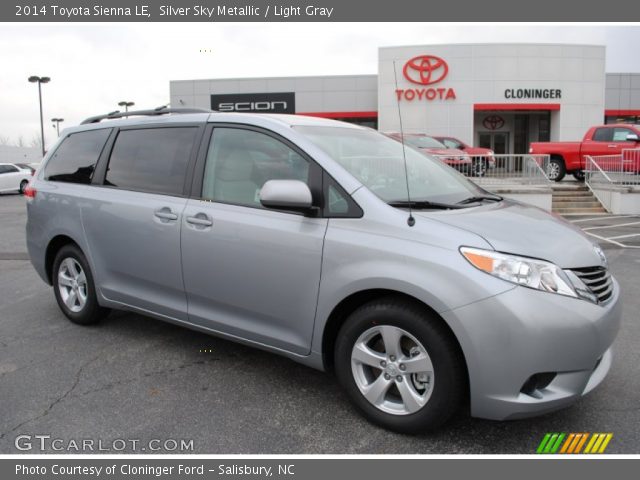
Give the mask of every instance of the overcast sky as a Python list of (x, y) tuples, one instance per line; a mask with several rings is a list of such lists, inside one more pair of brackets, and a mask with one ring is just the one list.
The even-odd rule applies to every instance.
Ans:
[(0, 136), (16, 141), (20, 135), (27, 141), (40, 134), (36, 85), (26, 82), (30, 75), (49, 76), (53, 81), (43, 86), (43, 95), (46, 144), (55, 141), (55, 131), (48, 120), (53, 117), (63, 117), (65, 126), (75, 125), (86, 117), (119, 109), (117, 102), (124, 100), (136, 101), (136, 108), (150, 108), (169, 102), (169, 80), (181, 79), (350, 74), (375, 74), (377, 70), (377, 48), (381, 46), (450, 43), (519, 42), (603, 44), (607, 46), (607, 72), (640, 72), (640, 26), (596, 26), (486, 25), (325, 23), (321, 24), (238, 24), (210, 23), (164, 24), (34, 25), (0, 24)]

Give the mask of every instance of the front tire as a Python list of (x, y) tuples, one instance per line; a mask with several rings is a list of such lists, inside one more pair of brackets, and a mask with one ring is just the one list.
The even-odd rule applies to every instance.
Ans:
[(98, 322), (108, 314), (109, 310), (102, 307), (98, 304), (93, 277), (87, 261), (80, 249), (74, 245), (66, 245), (57, 252), (53, 265), (52, 274), (52, 280), (55, 296), (60, 309), (73, 323), (84, 325), (90, 325)]
[(433, 314), (416, 304), (391, 297), (387, 297), (362, 306), (349, 316), (338, 334), (335, 351), (335, 367), (338, 380), (352, 401), (368, 420), (385, 428), (402, 433), (417, 433), (436, 429), (448, 420), (459, 408), (464, 397), (466, 378), (464, 364), (458, 346), (451, 334)]
[(479, 157), (473, 159), (472, 167), (471, 168), (472, 176), (477, 177), (482, 177), (486, 175), (487, 169), (487, 163), (485, 159)]

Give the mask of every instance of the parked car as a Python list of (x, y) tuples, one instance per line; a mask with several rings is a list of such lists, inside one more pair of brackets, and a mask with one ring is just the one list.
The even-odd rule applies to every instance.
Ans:
[(0, 163), (0, 193), (13, 192), (18, 192), (23, 193), (24, 190), (34, 172), (34, 171), (19, 164), (7, 163)]
[(491, 149), (471, 146), (454, 137), (444, 136), (432, 136), (448, 148), (460, 150), (468, 154), (471, 158), (473, 163), (472, 172), (474, 176), (484, 176), (489, 168), (495, 168), (496, 164), (495, 154)]
[(459, 171), (464, 173), (468, 173), (472, 172), (472, 161), (470, 156), (462, 150), (447, 147), (442, 143), (434, 138), (423, 134), (404, 134), (404, 137), (400, 133), (390, 132), (384, 134), (400, 142), (404, 138), (404, 142), (408, 145), (426, 153), (436, 156), (440, 160)]
[[(640, 127), (626, 124), (611, 124), (591, 127), (586, 133), (581, 142), (545, 142), (531, 143), (529, 152), (533, 154), (550, 154), (550, 161), (547, 174), (551, 180), (561, 181), (567, 173), (571, 173), (578, 181), (583, 181), (586, 156), (620, 155), (626, 149), (640, 148)], [(640, 161), (626, 162), (624, 168), (630, 171), (640, 171)]]
[[(545, 211), (488, 193), (443, 164), (366, 127), (306, 116), (228, 113), (193, 113), (193, 108), (127, 113), (138, 117), (118, 121), (123, 114), (100, 115), (64, 132), (27, 188), (27, 244), (31, 262), (42, 279), (51, 285), (60, 310), (74, 323), (85, 325), (100, 321), (112, 308), (132, 311), (277, 353), (315, 368), (333, 371), (350, 399), (369, 420), (392, 430), (410, 433), (439, 427), (467, 401), (473, 416), (498, 420), (531, 416), (565, 407), (591, 391), (604, 379), (612, 363), (611, 347), (621, 322), (620, 287), (609, 271), (603, 251), (575, 227)], [(242, 384), (241, 361), (235, 373)]]

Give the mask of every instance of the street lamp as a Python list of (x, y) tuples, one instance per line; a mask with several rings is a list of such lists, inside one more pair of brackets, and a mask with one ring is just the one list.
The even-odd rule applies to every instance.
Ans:
[(122, 101), (118, 103), (119, 106), (124, 107), (125, 107), (125, 112), (128, 112), (128, 107), (134, 106), (135, 104), (134, 102), (130, 101)]
[(34, 83), (38, 83), (39, 102), (40, 116), (41, 136), (41, 140), (42, 154), (44, 158), (45, 152), (45, 144), (44, 135), (43, 118), (42, 99), (41, 88), (41, 84), (48, 83), (51, 79), (48, 77), (30, 76), (28, 79), (29, 82)]
[(51, 120), (53, 124), (52, 126), (56, 129), (58, 137), (59, 137), (59, 124), (65, 120), (62, 118), (52, 118)]

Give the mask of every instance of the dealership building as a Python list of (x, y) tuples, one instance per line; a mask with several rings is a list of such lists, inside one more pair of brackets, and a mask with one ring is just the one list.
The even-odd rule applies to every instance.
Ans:
[(210, 108), (221, 111), (243, 111), (269, 113), (291, 113), (338, 119), (370, 126), (385, 131), (399, 131), (398, 103), (401, 109), (404, 131), (456, 137), (468, 143), (493, 149), (497, 153), (526, 153), (531, 141), (579, 140), (590, 126), (603, 123), (640, 123), (640, 73), (606, 73), (606, 50), (605, 46), (564, 44), (453, 44), (383, 47), (378, 50), (378, 75), (373, 75), (187, 80), (170, 81), (171, 106)]

